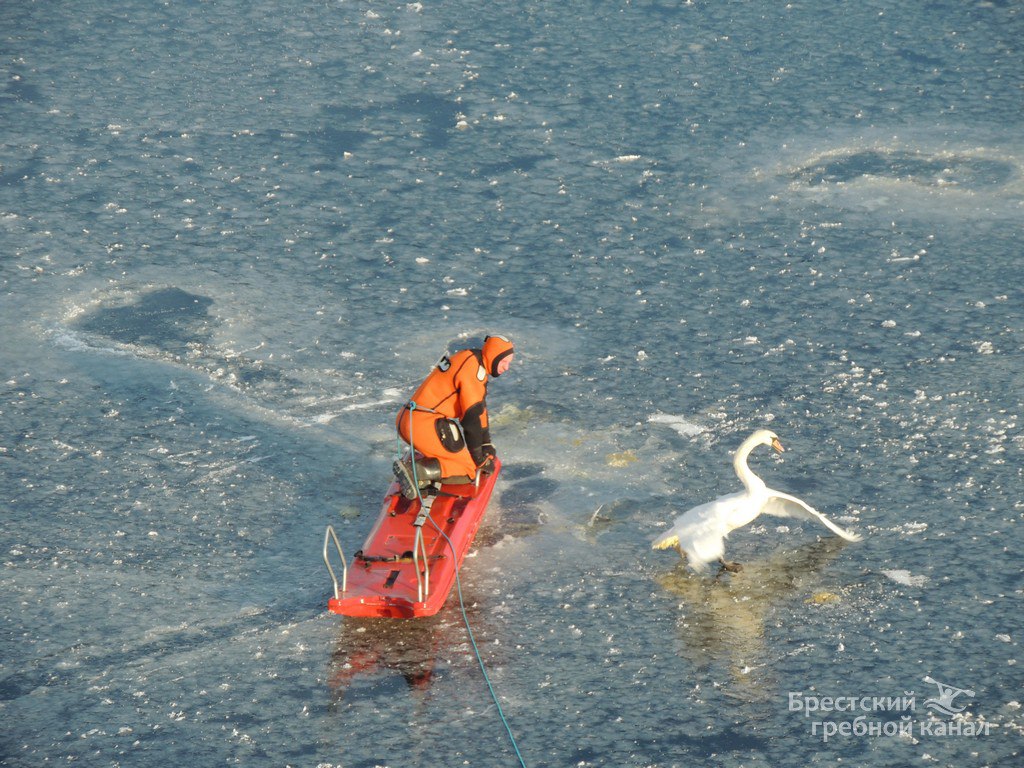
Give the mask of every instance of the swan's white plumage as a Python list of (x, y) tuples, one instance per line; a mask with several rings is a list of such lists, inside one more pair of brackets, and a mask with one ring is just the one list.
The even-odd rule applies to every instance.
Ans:
[(747, 459), (753, 448), (762, 445), (772, 446), (778, 452), (784, 451), (778, 438), (772, 431), (762, 429), (756, 431), (745, 440), (736, 451), (733, 461), (734, 469), (746, 490), (729, 494), (693, 508), (679, 516), (671, 527), (652, 542), (652, 549), (677, 547), (685, 554), (688, 564), (695, 569), (724, 557), (724, 540), (731, 531), (748, 524), (762, 514), (817, 521), (846, 540), (859, 541), (861, 537), (842, 528), (797, 497), (768, 488), (762, 480), (748, 468)]

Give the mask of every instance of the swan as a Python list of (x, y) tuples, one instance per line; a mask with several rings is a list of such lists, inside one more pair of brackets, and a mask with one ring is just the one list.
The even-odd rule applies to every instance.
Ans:
[(694, 507), (678, 517), (670, 529), (658, 536), (652, 543), (652, 549), (676, 548), (686, 559), (691, 568), (697, 570), (716, 559), (724, 570), (735, 573), (743, 569), (740, 564), (725, 562), (724, 557), (724, 540), (730, 532), (748, 524), (762, 514), (818, 521), (839, 536), (849, 541), (860, 541), (862, 536), (843, 529), (797, 497), (769, 488), (747, 465), (748, 456), (754, 448), (762, 445), (769, 446), (779, 453), (784, 451), (777, 435), (768, 429), (759, 429), (750, 435), (738, 448), (732, 460), (735, 472), (745, 487), (744, 491), (724, 495), (710, 502)]

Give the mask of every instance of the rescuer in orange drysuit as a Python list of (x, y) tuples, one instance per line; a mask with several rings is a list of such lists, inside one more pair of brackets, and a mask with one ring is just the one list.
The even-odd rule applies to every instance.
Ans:
[(510, 368), (514, 352), (513, 342), (502, 336), (487, 336), (481, 349), (466, 349), (443, 357), (397, 416), (396, 425), (400, 437), (414, 449), (415, 465), (408, 459), (394, 462), (393, 470), (406, 498), (415, 498), (419, 490), (437, 481), (456, 483), (472, 483), (478, 471), (489, 472), (497, 453), (490, 439), (486, 398), (488, 379), (499, 376)]

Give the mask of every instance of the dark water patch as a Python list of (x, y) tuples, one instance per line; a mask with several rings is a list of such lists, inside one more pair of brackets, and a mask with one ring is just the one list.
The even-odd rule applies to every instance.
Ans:
[(209, 308), (213, 303), (212, 299), (176, 288), (165, 288), (147, 292), (126, 306), (100, 307), (87, 314), (77, 325), (81, 330), (101, 335), (119, 342), (129, 344), (150, 344), (163, 347), (169, 342), (175, 344), (202, 343), (209, 339), (211, 328)]
[(545, 514), (539, 503), (553, 496), (559, 487), (558, 482), (540, 476), (544, 465), (537, 463), (528, 463), (523, 465), (509, 467), (502, 479), (514, 481), (512, 485), (503, 487), (500, 498), (500, 513), (492, 518), (493, 525), (485, 526), (477, 540), (478, 546), (490, 546), (507, 536), (519, 538), (531, 535), (537, 532), (543, 524)]
[(448, 144), (460, 113), (464, 110), (465, 106), (447, 98), (426, 92), (413, 92), (399, 95), (391, 101), (371, 102), (371, 106), (328, 105), (321, 110), (324, 117), (333, 124), (324, 131), (326, 138), (331, 139), (330, 131), (336, 131), (345, 139), (361, 143), (370, 137), (369, 133), (353, 128), (357, 126), (365, 127), (370, 124), (386, 125), (385, 132), (394, 132), (396, 115), (399, 123), (412, 128), (413, 135), (432, 147), (441, 148)]
[(504, 481), (516, 481), (535, 476), (544, 471), (545, 465), (539, 462), (516, 462), (518, 463), (502, 466), (502, 477)]
[(698, 754), (712, 754), (753, 751), (764, 751), (768, 744), (768, 740), (751, 734), (744, 726), (722, 728), (720, 732), (710, 736), (703, 736), (695, 737), (676, 734), (666, 742), (671, 746), (680, 745), (694, 745)]
[(43, 161), (38, 155), (13, 162), (6, 155), (6, 150), (4, 155), (0, 155), (0, 186), (10, 186), (21, 183), (40, 174), (43, 166)]
[(559, 486), (557, 482), (540, 476), (544, 469), (543, 463), (512, 464), (503, 469), (500, 503), (478, 535), (477, 545), (483, 547), (492, 546), (506, 536), (521, 537), (532, 535), (543, 525), (545, 513), (538, 503), (551, 497)]
[(953, 186), (971, 189), (1004, 186), (1017, 174), (1014, 166), (1006, 161), (960, 155), (940, 156), (905, 151), (891, 152), (875, 150), (866, 150), (848, 154), (823, 158), (799, 169), (789, 177), (812, 186), (846, 183), (869, 177), (889, 178), (929, 187), (942, 187)]
[(38, 688), (55, 683), (56, 677), (48, 668), (40, 670), (34, 664), (32, 668), (12, 674), (0, 681), (0, 701), (11, 701), (28, 694)]
[(425, 142), (433, 147), (439, 148), (447, 145), (461, 107), (451, 100), (428, 93), (410, 93), (398, 98), (395, 103), (396, 110), (410, 115), (417, 127), (416, 133), (422, 136)]
[(213, 333), (219, 322), (209, 311), (214, 304), (214, 299), (172, 287), (151, 290), (125, 305), (101, 306), (85, 314), (76, 324), (76, 329), (120, 343), (155, 351), (160, 358), (170, 354), (178, 363), (187, 359), (189, 367), (206, 371), (215, 377), (242, 389), (291, 387), (299, 384), (281, 370), (260, 360), (234, 355), (226, 356), (218, 352), (212, 343)]
[(512, 508), (517, 505), (532, 504), (542, 501), (552, 496), (556, 491), (559, 485), (556, 481), (541, 477), (535, 477), (518, 482), (502, 492), (502, 504)]

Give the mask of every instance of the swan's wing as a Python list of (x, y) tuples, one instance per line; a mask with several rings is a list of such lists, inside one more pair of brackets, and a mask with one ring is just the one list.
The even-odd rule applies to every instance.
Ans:
[(768, 514), (779, 517), (786, 517), (817, 521), (832, 531), (837, 535), (849, 541), (858, 541), (862, 539), (861, 535), (850, 532), (835, 524), (824, 515), (807, 504), (797, 497), (768, 488), (768, 498), (762, 508), (762, 513)]
[(731, 528), (728, 522), (733, 511), (740, 500), (747, 498), (745, 493), (733, 493), (718, 498), (712, 501), (693, 508), (680, 515), (671, 527), (652, 542), (652, 549), (664, 549), (677, 546), (685, 553), (688, 564), (695, 569), (724, 555), (724, 540)]
[(696, 522), (721, 500), (717, 500), (696, 506), (677, 516), (671, 527), (656, 538), (652, 543), (652, 549), (664, 549), (677, 546), (680, 542), (680, 534), (684, 534)]

